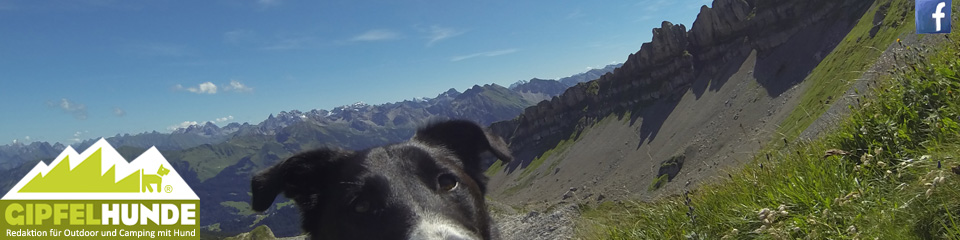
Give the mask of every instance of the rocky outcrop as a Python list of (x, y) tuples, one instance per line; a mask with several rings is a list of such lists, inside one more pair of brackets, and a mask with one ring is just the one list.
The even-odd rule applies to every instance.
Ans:
[(607, 115), (617, 110), (638, 110), (656, 101), (667, 101), (680, 99), (697, 77), (716, 78), (721, 69), (730, 68), (731, 64), (737, 64), (752, 51), (757, 51), (761, 55), (782, 45), (803, 29), (814, 24), (830, 24), (834, 21), (851, 21), (857, 17), (853, 9), (865, 9), (873, 1), (863, 0), (795, 0), (779, 1), (749, 0), (714, 0), (712, 9), (704, 5), (689, 32), (684, 25), (663, 22), (660, 28), (654, 28), (652, 41), (643, 44), (638, 52), (631, 54), (621, 67), (593, 81), (580, 83), (568, 89), (561, 95), (528, 108), (516, 119), (492, 124), (491, 129), (508, 140), (515, 153), (524, 150), (536, 151), (551, 147), (561, 139), (565, 139), (576, 129), (581, 128), (591, 119)]

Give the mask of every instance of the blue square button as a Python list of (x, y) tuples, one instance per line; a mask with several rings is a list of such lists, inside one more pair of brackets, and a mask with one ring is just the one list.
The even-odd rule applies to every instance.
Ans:
[(951, 27), (951, 0), (916, 0), (915, 16), (917, 33), (925, 34), (928, 33), (950, 33)]

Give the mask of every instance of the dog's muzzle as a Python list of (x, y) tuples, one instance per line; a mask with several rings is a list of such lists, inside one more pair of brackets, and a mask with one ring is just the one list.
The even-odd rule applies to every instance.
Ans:
[(413, 230), (408, 237), (409, 240), (480, 240), (481, 238), (475, 235), (476, 234), (465, 229), (462, 226), (438, 219), (431, 219), (429, 220), (422, 220), (416, 224)]

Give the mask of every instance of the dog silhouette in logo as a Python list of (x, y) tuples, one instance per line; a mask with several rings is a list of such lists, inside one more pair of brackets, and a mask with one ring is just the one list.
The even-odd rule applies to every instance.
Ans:
[(152, 174), (142, 174), (142, 179), (141, 183), (142, 187), (141, 192), (145, 192), (149, 189), (150, 192), (154, 192), (153, 184), (155, 184), (157, 193), (161, 192), (162, 181), (162, 177), (168, 174), (170, 170), (161, 165), (158, 170), (156, 175)]

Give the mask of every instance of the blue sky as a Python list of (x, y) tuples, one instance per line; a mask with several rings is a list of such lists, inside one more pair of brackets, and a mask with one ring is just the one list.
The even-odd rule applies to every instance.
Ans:
[(651, 39), (651, 30), (665, 20), (690, 26), (706, 0), (652, 0), (596, 2), (568, 1), (326, 1), (260, 0), (160, 1), (122, 0), (16, 1), (0, 0), (0, 113), (0, 141), (40, 141), (73, 143), (77, 140), (157, 130), (163, 132), (183, 123), (213, 121), (258, 123), (272, 113), (287, 110), (327, 109), (360, 101), (376, 104), (420, 97), (431, 97), (452, 87), (462, 91), (476, 84), (496, 83), (505, 86), (522, 79), (562, 77), (621, 61)]

